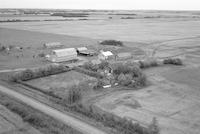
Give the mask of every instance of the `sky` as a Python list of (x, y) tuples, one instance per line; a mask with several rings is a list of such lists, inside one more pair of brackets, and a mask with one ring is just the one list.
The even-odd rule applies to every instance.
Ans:
[(155, 10), (200, 10), (200, 0), (0, 0), (0, 8), (44, 8), (65, 9), (116, 9), (135, 10), (139, 9), (148, 10), (150, 9)]

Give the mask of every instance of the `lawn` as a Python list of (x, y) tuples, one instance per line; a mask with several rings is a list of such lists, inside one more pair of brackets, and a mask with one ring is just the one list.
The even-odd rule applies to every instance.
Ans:
[(35, 79), (25, 82), (31, 85), (39, 88), (47, 92), (51, 92), (50, 91), (54, 93), (60, 97), (66, 97), (66, 94), (68, 94), (68, 90), (74, 85), (81, 83), (85, 83), (90, 86), (92, 86), (96, 80), (96, 79), (87, 75), (77, 72), (73, 71), (69, 71), (69, 72), (59, 74), (41, 78), (37, 79)]

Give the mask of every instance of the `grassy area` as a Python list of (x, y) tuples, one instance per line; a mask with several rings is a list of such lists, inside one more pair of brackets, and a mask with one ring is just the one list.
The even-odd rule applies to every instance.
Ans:
[(54, 119), (49, 116), (45, 115), (42, 113), (30, 107), (15, 100), (9, 97), (2, 94), (0, 94), (0, 104), (1, 104), (7, 107), (8, 109), (17, 114), (26, 122), (27, 122), (35, 128), (42, 132), (42, 133), (47, 134), (81, 134), (81, 133), (68, 126), (64, 125), (64, 124)]

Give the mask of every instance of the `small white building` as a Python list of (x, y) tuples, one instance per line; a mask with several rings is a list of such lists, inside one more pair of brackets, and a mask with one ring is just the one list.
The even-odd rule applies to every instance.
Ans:
[(113, 53), (110, 51), (105, 51), (101, 50), (99, 55), (98, 56), (99, 59), (102, 60), (107, 60), (115, 58), (114, 57)]
[(43, 45), (45, 49), (46, 48), (58, 48), (64, 46), (59, 42), (49, 42), (51, 43), (46, 43)]
[(66, 48), (64, 49), (52, 50), (51, 54), (46, 56), (47, 60), (48, 60), (52, 62), (62, 62), (74, 60), (78, 59), (77, 54), (77, 52), (75, 48)]

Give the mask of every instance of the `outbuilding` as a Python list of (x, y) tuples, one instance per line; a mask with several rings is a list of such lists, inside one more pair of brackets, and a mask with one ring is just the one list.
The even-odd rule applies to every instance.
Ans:
[(101, 50), (99, 55), (98, 56), (99, 59), (102, 60), (107, 60), (115, 58), (114, 57), (113, 53), (110, 51), (105, 51)]
[(51, 61), (52, 62), (62, 62), (76, 60), (78, 59), (77, 54), (77, 52), (75, 48), (66, 48), (64, 49), (52, 50), (51, 54), (46, 56), (47, 60)]
[(85, 47), (79, 47), (78, 49), (77, 47), (77, 52), (79, 55), (86, 56), (94, 56), (95, 55), (95, 51), (91, 50), (89, 50)]

